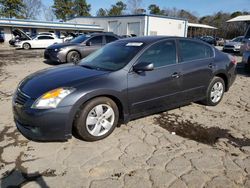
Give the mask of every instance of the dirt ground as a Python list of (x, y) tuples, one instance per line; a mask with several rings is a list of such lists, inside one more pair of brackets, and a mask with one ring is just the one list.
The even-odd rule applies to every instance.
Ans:
[[(242, 64), (237, 64), (238, 76), (230, 91), (226, 93), (221, 103), (215, 107), (208, 107), (195, 103), (176, 109), (132, 121), (118, 128), (106, 139), (92, 143), (86, 142), (73, 138), (67, 142), (40, 143), (27, 140), (17, 130), (13, 121), (11, 105), (12, 95), (19, 82), (26, 76), (34, 72), (52, 66), (43, 63), (43, 50), (4, 50), (0, 48), (0, 187), (27, 187), (31, 188), (38, 187), (132, 187), (213, 187), (250, 187), (250, 74), (246, 72)], [(239, 63), (242, 58), (238, 57)]]

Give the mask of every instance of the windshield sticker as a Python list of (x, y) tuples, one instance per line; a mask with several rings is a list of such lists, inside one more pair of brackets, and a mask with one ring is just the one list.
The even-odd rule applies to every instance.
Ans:
[(127, 43), (126, 46), (136, 46), (137, 47), (143, 45), (143, 43), (141, 42), (130, 42), (132, 43)]

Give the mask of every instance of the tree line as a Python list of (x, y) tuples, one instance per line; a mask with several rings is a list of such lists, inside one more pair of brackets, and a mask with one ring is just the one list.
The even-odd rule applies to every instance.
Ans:
[[(236, 36), (243, 35), (246, 27), (243, 23), (226, 23), (226, 21), (234, 17), (241, 15), (249, 15), (250, 12), (246, 11), (237, 11), (232, 13), (228, 13), (220, 11), (211, 15), (201, 17), (197, 16), (197, 13), (182, 9), (172, 8), (161, 8), (156, 4), (152, 4), (147, 7), (147, 9), (142, 8), (142, 4), (143, 0), (127, 0), (126, 3), (123, 1), (118, 1), (107, 9), (101, 8), (96, 12), (96, 16), (114, 16), (128, 14), (139, 14), (148, 13), (156, 15), (161, 15), (182, 18), (186, 19), (192, 23), (197, 23), (206, 24), (219, 28), (216, 31), (216, 35), (220, 37), (227, 38), (231, 38)], [(59, 20), (66, 21), (74, 17), (81, 16), (91, 16), (91, 5), (85, 0), (54, 0), (52, 6), (47, 6), (43, 4), (41, 0), (0, 0), (0, 17), (13, 18), (38, 19), (44, 19), (48, 21)], [(196, 34), (199, 35), (199, 32)]]

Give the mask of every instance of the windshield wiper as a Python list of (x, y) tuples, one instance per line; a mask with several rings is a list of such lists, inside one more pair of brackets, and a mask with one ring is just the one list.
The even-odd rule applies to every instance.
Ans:
[(106, 71), (113, 71), (113, 70), (105, 68), (98, 67), (94, 66), (86, 65), (80, 65), (83, 67), (90, 69), (100, 70), (101, 72), (101, 70)]

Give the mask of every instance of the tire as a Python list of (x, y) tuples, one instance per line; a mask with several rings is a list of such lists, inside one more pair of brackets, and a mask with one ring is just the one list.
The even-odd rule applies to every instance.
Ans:
[[(81, 107), (80, 111), (77, 113), (76, 118), (74, 122), (73, 129), (73, 133), (76, 133), (79, 138), (86, 141), (95, 141), (103, 139), (111, 134), (117, 125), (118, 124), (119, 116), (119, 111), (117, 106), (115, 102), (109, 98), (105, 97), (99, 97), (93, 99), (89, 101)], [(107, 115), (107, 117), (104, 116)]]
[(31, 46), (29, 43), (24, 43), (23, 45), (23, 49), (28, 50), (32, 47)]
[(215, 105), (219, 104), (223, 97), (225, 90), (225, 83), (223, 79), (219, 77), (214, 77), (211, 81), (207, 89), (206, 95), (206, 99), (202, 101), (202, 103), (208, 106), (217, 106)]
[(81, 59), (81, 56), (79, 52), (75, 51), (72, 51), (68, 53), (67, 56), (67, 63), (76, 63), (74, 64), (78, 63)]

